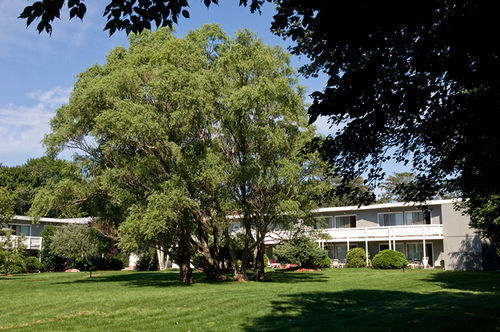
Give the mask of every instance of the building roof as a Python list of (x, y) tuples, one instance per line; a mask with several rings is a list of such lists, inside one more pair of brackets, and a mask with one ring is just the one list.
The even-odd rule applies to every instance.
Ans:
[(312, 211), (315, 213), (340, 212), (369, 210), (390, 208), (413, 207), (419, 207), (437, 205), (448, 204), (456, 202), (456, 200), (448, 199), (450, 200), (432, 200), (424, 202), (398, 202), (392, 203), (376, 204), (365, 206), (354, 206), (334, 207), (330, 207), (320, 208)]
[[(40, 222), (51, 223), (73, 224), (87, 224), (93, 220), (94, 219), (93, 217), (75, 218), (49, 218), (43, 217), (38, 219)], [(28, 216), (21, 216), (17, 215), (12, 218), (13, 220), (22, 221), (28, 221), (33, 222), (35, 218)]]

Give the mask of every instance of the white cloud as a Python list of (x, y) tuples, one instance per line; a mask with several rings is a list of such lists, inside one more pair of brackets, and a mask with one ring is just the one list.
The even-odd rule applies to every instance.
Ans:
[(40, 90), (35, 91), (27, 94), (29, 98), (33, 99), (38, 100), (40, 104), (45, 105), (52, 108), (57, 107), (63, 104), (68, 102), (69, 96), (72, 90), (72, 87), (65, 88), (57, 87), (46, 91)]
[(29, 93), (28, 96), (37, 102), (33, 105), (12, 105), (0, 106), (0, 162), (7, 165), (21, 164), (29, 158), (38, 157), (44, 154), (44, 149), (41, 142), (45, 134), (50, 132), (49, 120), (55, 115), (56, 108), (69, 101), (68, 100), (71, 88), (65, 88), (57, 87), (46, 91), (37, 91)]

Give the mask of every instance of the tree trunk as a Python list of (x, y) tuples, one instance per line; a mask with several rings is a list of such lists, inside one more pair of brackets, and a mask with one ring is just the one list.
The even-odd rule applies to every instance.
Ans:
[(229, 232), (226, 227), (224, 232), (228, 246), (228, 248), (232, 263), (234, 271), (234, 275), (233, 280), (236, 281), (240, 282), (244, 282), (248, 281), (248, 277), (246, 273), (245, 265), (244, 265), (242, 261), (240, 266), (239, 267), (238, 260), (238, 259), (235, 253), (234, 248), (232, 241), (232, 239), (229, 234)]
[(255, 261), (254, 270), (254, 280), (259, 281), (263, 281), (266, 279), (264, 261), (265, 246), (263, 242), (263, 241), (260, 240), (255, 249), (255, 258), (254, 263)]
[(204, 241), (200, 241), (202, 242), (202, 254), (204, 258), (204, 271), (208, 280), (217, 280), (219, 277), (219, 270), (216, 262), (213, 258), (209, 249), (208, 245), (209, 244)]
[[(165, 254), (164, 250), (162, 246), (157, 246), (156, 249), (157, 256), (160, 269), (160, 271), (162, 271), (166, 270), (167, 265), (167, 261), (165, 259)], [(167, 256), (168, 258), (168, 255)]]
[(198, 237), (200, 242), (201, 250), (204, 260), (204, 271), (208, 280), (218, 280), (219, 276), (219, 269), (217, 265), (216, 261), (213, 257), (209, 247), (208, 240), (208, 234), (206, 225), (204, 224), (205, 220), (200, 220), (198, 224)]
[(219, 270), (219, 274), (220, 273), (221, 265), (220, 253), (219, 242), (219, 238), (218, 231), (217, 227), (214, 226), (213, 229), (214, 247), (213, 253), (214, 255), (215, 263)]
[(180, 262), (180, 282), (184, 284), (191, 284), (193, 283), (192, 274), (192, 270), (190, 266), (190, 260), (186, 261), (184, 261)]
[(186, 284), (190, 284), (193, 282), (192, 275), (192, 269), (190, 265), (191, 257), (189, 233), (187, 229), (182, 229), (180, 238), (179, 242), (178, 253), (178, 257), (180, 269), (180, 282)]

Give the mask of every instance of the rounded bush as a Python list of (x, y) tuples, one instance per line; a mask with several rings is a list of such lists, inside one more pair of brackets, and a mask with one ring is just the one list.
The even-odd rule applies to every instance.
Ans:
[(316, 266), (318, 268), (325, 269), (330, 267), (332, 263), (332, 260), (327, 256), (326, 256), (319, 260)]
[(408, 262), (403, 253), (396, 251), (387, 249), (381, 251), (373, 257), (372, 264), (374, 268), (383, 269), (399, 269), (407, 267)]
[[(72, 265), (73, 268), (76, 269), (83, 271), (88, 269), (89, 264), (88, 260), (82, 257), (77, 257), (74, 261)], [(87, 266), (87, 267), (85, 266), (86, 264)]]
[(139, 271), (154, 271), (158, 270), (158, 260), (157, 258), (156, 251), (152, 250), (152, 251), (142, 253), (138, 261), (137, 260), (136, 270)]
[(8, 264), (8, 270), (5, 269), (5, 265), (0, 268), (0, 273), (4, 274), (6, 273), (11, 274), (15, 274), (24, 273), (27, 271), (26, 266), (25, 260), (21, 258), (14, 261), (13, 261)]
[(26, 270), (31, 273), (35, 273), (40, 271), (43, 267), (41, 263), (37, 257), (30, 256), (25, 259), (26, 266)]
[(279, 262), (289, 264), (295, 264), (302, 268), (314, 268), (328, 267), (330, 266), (331, 262), (328, 256), (328, 252), (320, 247), (310, 238), (304, 236), (297, 238), (285, 242), (275, 247), (275, 254)]
[(366, 267), (366, 254), (364, 249), (362, 248), (353, 248), (348, 251), (346, 258), (346, 267), (351, 268), (355, 268)]
[(124, 262), (120, 259), (116, 257), (114, 257), (110, 259), (108, 263), (108, 266), (110, 270), (120, 270), (124, 268)]

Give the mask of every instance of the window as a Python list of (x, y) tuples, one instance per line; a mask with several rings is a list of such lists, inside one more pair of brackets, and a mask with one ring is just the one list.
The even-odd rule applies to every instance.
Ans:
[(5, 229), (12, 229), (13, 231), (12, 235), (14, 235), (18, 236), (22, 234), (25, 236), (31, 236), (31, 226), (29, 225), (21, 225), (3, 224), (5, 225), (0, 225), (0, 228)]
[(382, 213), (378, 215), (379, 223), (380, 226), (398, 226), (403, 225), (403, 213)]
[(339, 259), (339, 261), (344, 262), (346, 261), (347, 247), (347, 245), (345, 244), (335, 244), (335, 254), (336, 252), (335, 258)]
[[(404, 244), (402, 243), (396, 243), (396, 247), (395, 250), (403, 253), (404, 255)], [(384, 250), (389, 249), (389, 244), (379, 244), (379, 251), (380, 251)], [(394, 248), (391, 249), (394, 250)]]
[(333, 217), (329, 216), (324, 216), (320, 217), (315, 217), (316, 221), (317, 219), (318, 221), (315, 228), (334, 228), (333, 219)]
[(356, 216), (354, 215), (350, 215), (352, 216), (336, 216), (335, 219), (335, 228), (356, 228)]
[(419, 261), (423, 260), (422, 259), (423, 253), (423, 248), (421, 244), (414, 243), (412, 244), (407, 244), (408, 253), (407, 258), (408, 256), (408, 260)]
[(429, 211), (422, 211), (418, 212), (407, 212), (405, 213), (406, 225), (414, 225), (431, 224), (430, 213)]
[(329, 258), (331, 259), (335, 258), (334, 246), (333, 245), (329, 245), (324, 248), (327, 249)]
[(30, 226), (28, 225), (23, 225), (19, 226), (19, 235), (29, 236), (31, 235), (30, 232)]

